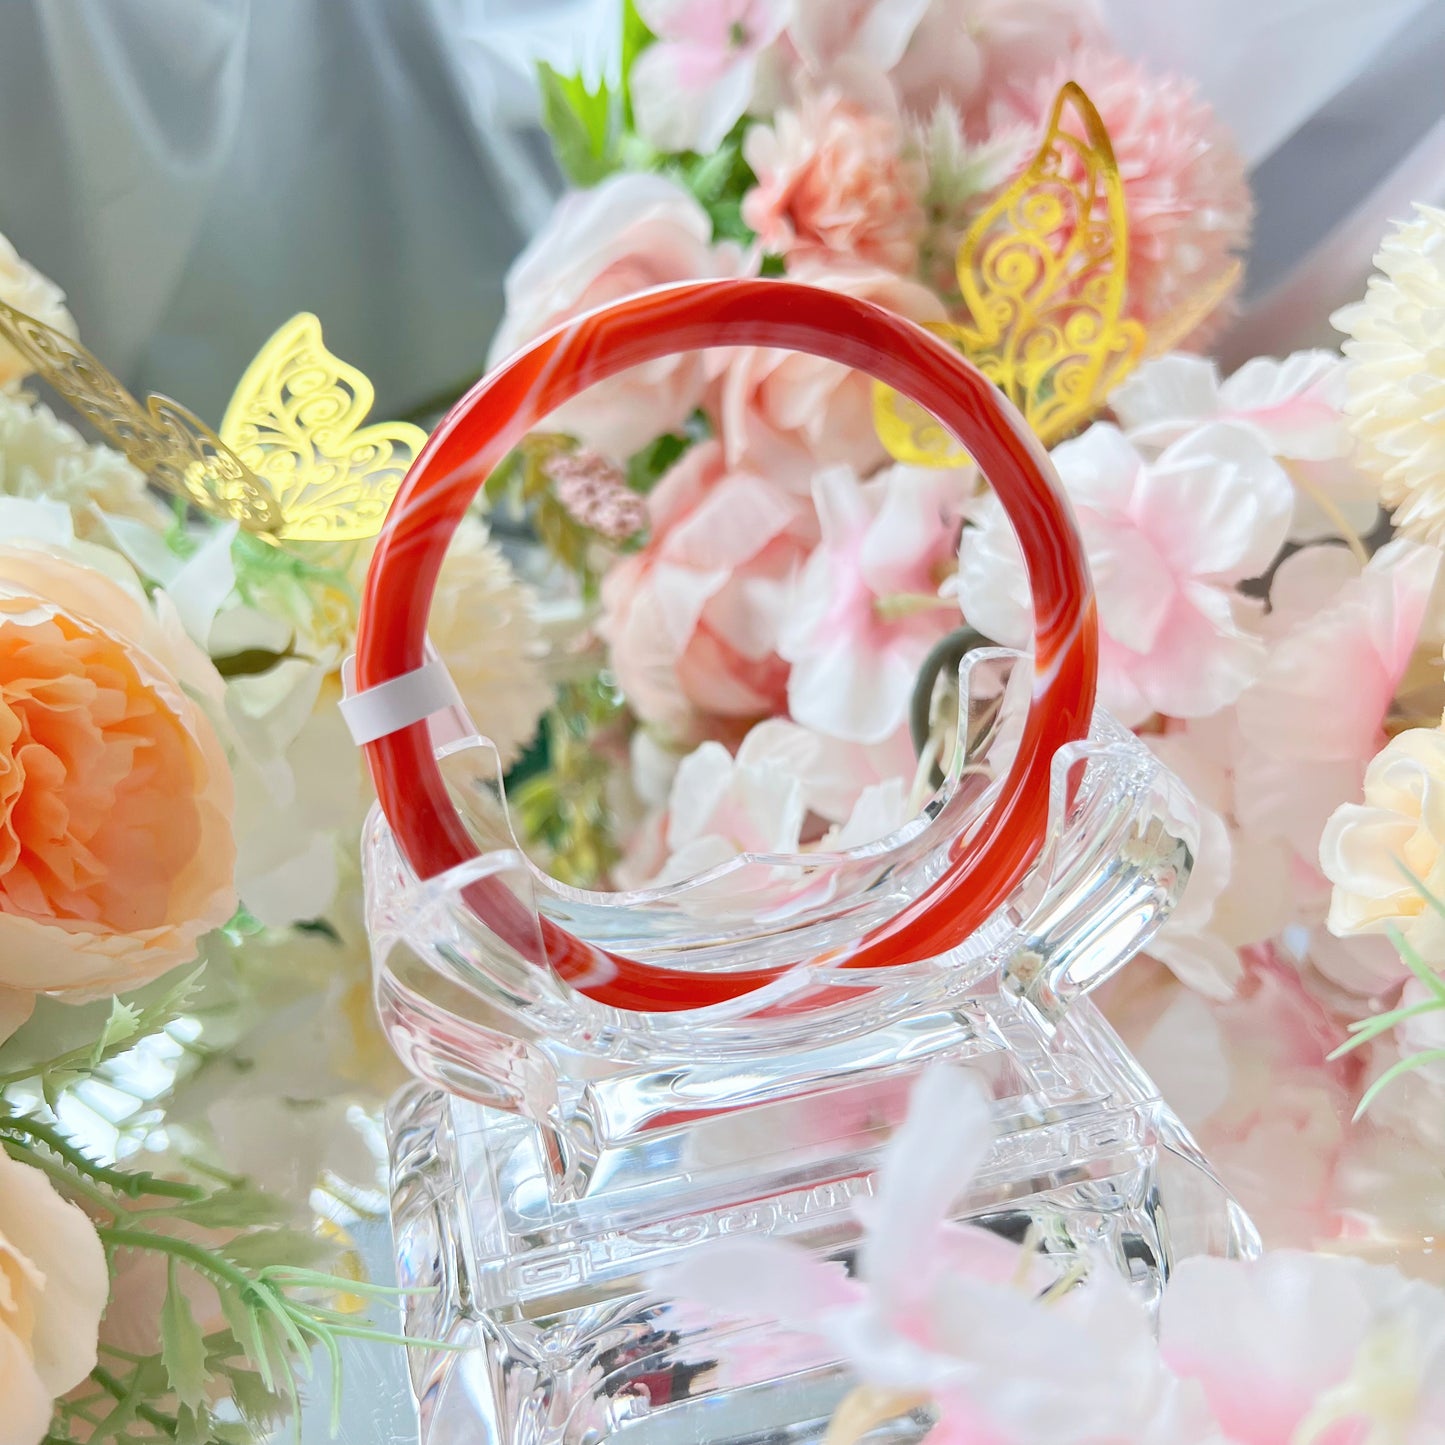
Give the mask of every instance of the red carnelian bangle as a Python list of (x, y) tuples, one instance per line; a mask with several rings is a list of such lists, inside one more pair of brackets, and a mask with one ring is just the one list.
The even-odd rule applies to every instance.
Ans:
[[(443, 556), (473, 497), (510, 449), (558, 406), (595, 383), (659, 357), (716, 346), (764, 346), (807, 352), (866, 372), (927, 409), (970, 452), (995, 490), (1023, 546), (1035, 609), (1034, 679), (1030, 706), (1017, 753), (988, 816), (952, 844), (949, 868), (926, 892), (837, 963), (867, 968), (921, 960), (954, 947), (992, 913), (1021, 879), (1042, 846), (1048, 819), (1051, 759), (1060, 747), (1086, 735), (1094, 701), (1097, 643), (1093, 592), (1078, 535), (1046, 454), (999, 391), (952, 347), (911, 322), (854, 297), (779, 280), (746, 279), (689, 283), (642, 293), (570, 320), (529, 345), (476, 384), (440, 424), (406, 476), (380, 534), (366, 580), (357, 637), (357, 687), (369, 690), (423, 666), (427, 621)], [(463, 890), (470, 908), (509, 946), (595, 1000), (624, 1010), (665, 1011), (702, 1007), (753, 992), (786, 972), (789, 965), (711, 975), (667, 968), (607, 953), (544, 918), (539, 921), (498, 879), (483, 879)], [(476, 857), (479, 851), (450, 800), (423, 721), (367, 742), (366, 752), (382, 809), (409, 864), (420, 878), (430, 878)]]

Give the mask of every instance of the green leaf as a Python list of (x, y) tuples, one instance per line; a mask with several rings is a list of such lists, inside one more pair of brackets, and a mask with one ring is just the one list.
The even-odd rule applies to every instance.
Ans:
[(110, 1013), (95, 1043), (90, 1058), (90, 1069), (98, 1067), (102, 1060), (120, 1045), (133, 1040), (140, 1031), (142, 1020), (141, 1010), (135, 1005), (123, 1003), (119, 998), (112, 998)]
[(1400, 1077), (1431, 1063), (1445, 1060), (1445, 1049), (1435, 1049), (1420, 1052), (1398, 1061), (1378, 1077), (1366, 1091), (1355, 1111), (1354, 1119), (1361, 1118), (1383, 1089)]
[(291, 1210), (285, 1201), (256, 1189), (223, 1190), (195, 1201), (186, 1201), (166, 1209), (166, 1215), (207, 1227), (226, 1228), (285, 1224), (291, 1217)]
[(183, 1403), (176, 1412), (176, 1433), (174, 1437), (175, 1445), (210, 1445), (217, 1437), (209, 1410), (200, 1405), (194, 1409)]
[(272, 670), (282, 662), (299, 657), (293, 645), (281, 652), (259, 647), (213, 657), (212, 662), (219, 674), (225, 679), (262, 675)]
[(655, 439), (629, 459), (627, 465), (627, 478), (629, 486), (645, 495), (692, 444), (694, 439), (687, 434), (665, 433)]
[(160, 1316), (161, 1356), (171, 1388), (180, 1402), (194, 1410), (203, 1406), (206, 1398), (205, 1386), (211, 1377), (206, 1368), (207, 1349), (202, 1333), (193, 1316), (189, 1302), (178, 1284), (176, 1262), (172, 1257), (168, 1262), (167, 1292)]
[(286, 1265), (307, 1268), (333, 1259), (337, 1251), (335, 1246), (313, 1235), (292, 1229), (260, 1230), (233, 1240), (221, 1247), (220, 1252), (234, 1264), (247, 1269), (278, 1265)]
[(623, 0), (621, 22), (620, 68), (621, 72), (621, 118), (623, 129), (630, 132), (634, 124), (630, 79), (633, 66), (639, 54), (657, 38), (637, 12), (635, 0)]
[(580, 76), (564, 77), (547, 62), (538, 62), (538, 74), (541, 93), (544, 125), (551, 137), (558, 162), (566, 175), (573, 183), (583, 187), (594, 185), (617, 168), (614, 140), (614, 98), (604, 81), (599, 81), (595, 90), (589, 90)]

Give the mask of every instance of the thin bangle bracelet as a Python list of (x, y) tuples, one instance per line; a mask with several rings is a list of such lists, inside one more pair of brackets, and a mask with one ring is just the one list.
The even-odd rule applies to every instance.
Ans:
[[(1035, 611), (1034, 682), (1020, 744), (990, 813), (953, 842), (948, 869), (921, 896), (831, 964), (863, 968), (917, 961), (953, 948), (988, 917), (1021, 879), (1042, 846), (1048, 819), (1051, 759), (1059, 748), (1086, 735), (1093, 706), (1097, 666), (1097, 634), (1093, 592), (1079, 537), (1045, 453), (997, 389), (953, 348), (913, 323), (854, 297), (780, 280), (690, 282), (642, 293), (567, 321), (514, 355), (474, 386), (441, 423), (409, 471), (391, 507), (366, 578), (357, 636), (357, 685), (368, 690), (422, 666), (427, 620), (443, 556), (469, 504), (509, 450), (556, 408), (596, 382), (664, 356), (716, 346), (765, 346), (805, 352), (864, 371), (925, 408), (968, 450), (1000, 499), (1023, 548)], [(470, 909), (506, 944), (587, 996), (616, 1008), (653, 1013), (703, 1007), (754, 992), (804, 961), (747, 971), (707, 974), (655, 965), (606, 952), (532, 912), (497, 879), (483, 879), (462, 890)], [(427, 879), (475, 858), (479, 851), (448, 795), (423, 721), (365, 744), (382, 810), (416, 876)]]

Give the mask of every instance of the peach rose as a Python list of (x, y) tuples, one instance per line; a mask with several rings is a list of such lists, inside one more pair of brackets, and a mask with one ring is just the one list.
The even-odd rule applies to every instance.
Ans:
[(105, 1254), (92, 1224), (78, 1208), (64, 1200), (42, 1173), (15, 1160), (0, 1149), (0, 1445), (35, 1445), (46, 1435), (54, 1399), (78, 1385), (96, 1364), (98, 1328), (110, 1288)]
[[(698, 202), (677, 183), (660, 174), (628, 172), (610, 177), (594, 188), (568, 194), (509, 270), (505, 286), (506, 312), (491, 349), (489, 364), (495, 365), (559, 322), (596, 307), (665, 283), (739, 275), (745, 269), (741, 250), (732, 244), (711, 245), (711, 220)], [(710, 374), (706, 353), (694, 352), (660, 359), (594, 387), (554, 413), (549, 423), (616, 457), (626, 457), (664, 432), (680, 428), (699, 402)]]
[(918, 164), (905, 159), (897, 124), (887, 115), (872, 113), (834, 91), (805, 96), (796, 110), (781, 110), (771, 125), (759, 124), (748, 131), (743, 151), (758, 180), (743, 200), (742, 217), (769, 250), (796, 259), (811, 255), (851, 260), (901, 273), (914, 270), (925, 219), (919, 201), (924, 179)]
[(235, 909), (232, 778), (218, 737), (194, 698), (209, 694), (219, 706), (220, 680), (205, 655), (189, 640), (164, 599), (157, 612), (139, 590), (77, 559), (91, 555), (108, 567), (116, 560), (98, 549), (53, 550), (38, 543), (0, 543), (0, 988), (80, 999), (134, 987), (194, 957), (199, 936), (226, 921)]
[[(872, 382), (865, 374), (807, 354), (753, 347), (732, 350), (716, 401), (730, 468), (746, 468), (806, 495), (816, 472), (825, 465), (844, 464), (865, 476), (888, 459), (873, 425)], [(809, 256), (788, 269), (790, 279), (861, 298), (921, 323), (945, 320), (943, 303), (926, 287), (875, 267), (829, 264)]]
[(816, 519), (807, 500), (778, 489), (752, 473), (727, 468), (720, 442), (709, 441), (693, 446), (661, 480), (647, 498), (652, 530), (647, 545), (612, 568), (603, 580), (601, 632), (609, 643), (615, 676), (638, 716), (678, 738), (692, 738), (703, 718), (756, 719), (785, 711), (787, 666), (777, 654), (778, 635), (786, 606), (788, 581), (817, 539)]

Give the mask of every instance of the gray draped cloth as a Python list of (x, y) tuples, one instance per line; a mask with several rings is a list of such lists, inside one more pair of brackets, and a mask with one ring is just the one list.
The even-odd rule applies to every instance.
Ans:
[[(479, 371), (500, 307), (505, 265), (544, 215), (559, 182), (537, 124), (532, 61), (605, 65), (617, 0), (0, 0), (0, 231), (68, 290), (85, 339), (133, 385), (172, 394), (214, 420), (258, 343), (295, 310), (317, 311), (333, 349), (373, 376), (381, 409), (394, 415), (456, 390)], [(1120, 47), (1196, 77), (1244, 145), (1261, 203), (1248, 306), (1225, 350), (1230, 359), (1329, 338), (1325, 316), (1360, 289), (1382, 228), (1414, 198), (1445, 203), (1445, 0), (1103, 0)]]

